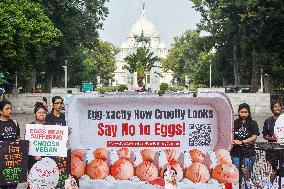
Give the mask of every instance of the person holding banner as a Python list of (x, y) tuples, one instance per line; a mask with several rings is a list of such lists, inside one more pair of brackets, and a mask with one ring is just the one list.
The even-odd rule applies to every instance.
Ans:
[[(273, 116), (267, 118), (264, 123), (262, 134), (263, 134), (263, 138), (269, 142), (277, 142), (277, 139), (275, 135), (274, 134), (274, 129), (275, 123), (277, 119), (281, 114), (282, 109), (282, 105), (280, 102), (276, 101), (271, 104), (271, 110), (273, 114)], [(266, 160), (272, 165), (273, 169), (276, 169), (278, 165), (278, 160), (282, 159), (281, 158), (281, 154), (274, 150), (267, 150), (265, 156)]]
[(254, 162), (255, 162), (256, 157), (256, 153), (253, 147), (253, 144), (256, 140), (258, 135), (260, 135), (258, 125), (256, 121), (255, 121), (251, 118), (250, 107), (248, 104), (244, 103), (239, 105), (238, 112), (239, 118), (234, 121), (234, 139), (232, 142), (233, 146), (230, 152), (233, 164), (237, 167), (240, 172), (241, 165), (243, 165), (247, 168), (249, 172), (252, 172)]
[(59, 96), (54, 96), (52, 99), (52, 109), (50, 113), (46, 116), (46, 124), (49, 125), (59, 125), (66, 126), (65, 115), (66, 114), (61, 113), (61, 111), (63, 107), (63, 99)]
[[(12, 103), (6, 100), (2, 100), (1, 102), (0, 100), (0, 141), (15, 141), (19, 139), (20, 139), (20, 128), (18, 122), (14, 120), (10, 119), (10, 117), (12, 113)], [(7, 184), (9, 185), (0, 186), (3, 189), (15, 189), (17, 188), (17, 184)]]
[[(47, 113), (47, 110), (43, 103), (40, 102), (36, 102), (34, 109), (34, 111), (35, 121), (31, 122), (31, 124), (40, 124), (45, 125), (45, 121)], [(30, 170), (34, 164), (38, 161), (42, 159), (42, 157), (40, 156), (33, 156), (29, 155), (28, 164), (28, 168), (29, 172)], [(30, 188), (28, 185), (28, 189)]]

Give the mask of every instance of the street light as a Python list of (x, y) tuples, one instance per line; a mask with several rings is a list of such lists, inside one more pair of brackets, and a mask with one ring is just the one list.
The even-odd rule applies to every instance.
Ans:
[(67, 60), (65, 60), (65, 66), (61, 66), (64, 68), (65, 78), (65, 89), (67, 89)]
[[(212, 86), (212, 60), (209, 60), (210, 64), (209, 70), (210, 84), (209, 85), (211, 89)], [(216, 50), (213, 46), (212, 49), (211, 48), (210, 53), (215, 54)]]
[(210, 71), (209, 69), (210, 73), (210, 89), (212, 86), (212, 61), (210, 59)]

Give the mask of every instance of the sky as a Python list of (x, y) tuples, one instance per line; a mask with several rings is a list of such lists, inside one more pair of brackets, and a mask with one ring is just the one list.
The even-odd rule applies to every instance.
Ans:
[(173, 42), (173, 38), (180, 35), (189, 29), (196, 29), (196, 25), (199, 21), (201, 17), (199, 13), (195, 11), (192, 7), (193, 4), (188, 0), (110, 0), (106, 5), (109, 9), (109, 14), (103, 23), (103, 30), (100, 31), (100, 36), (103, 40), (108, 41), (114, 44), (115, 46), (120, 47), (124, 41), (126, 41), (127, 36), (130, 31), (133, 24), (140, 18), (142, 7), (143, 1), (145, 4), (146, 15), (149, 21), (151, 21), (154, 25), (161, 38), (161, 41), (165, 43), (168, 48)]

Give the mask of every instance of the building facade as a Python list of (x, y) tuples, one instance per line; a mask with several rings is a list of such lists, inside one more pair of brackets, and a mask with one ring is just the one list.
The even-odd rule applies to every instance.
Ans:
[[(123, 68), (126, 63), (124, 58), (131, 54), (136, 54), (137, 48), (141, 47), (145, 47), (149, 49), (153, 54), (161, 59), (165, 59), (167, 57), (168, 51), (164, 43), (161, 42), (160, 37), (153, 24), (153, 23), (148, 20), (146, 16), (146, 12), (143, 5), (142, 13), (139, 20), (135, 22), (130, 31), (125, 42), (121, 45), (120, 52), (116, 57), (116, 61), (115, 80), (113, 84), (114, 85), (124, 84), (127, 85), (128, 89), (138, 89), (137, 80), (137, 73), (132, 74), (128, 72), (129, 71)], [(165, 71), (162, 67), (160, 61), (156, 62), (154, 66), (149, 73), (147, 73), (144, 81), (146, 88), (150, 88), (154, 91), (159, 89), (161, 83), (166, 83), (171, 84), (172, 79), (173, 79), (171, 71)], [(143, 38), (143, 41), (139, 41), (138, 38)]]

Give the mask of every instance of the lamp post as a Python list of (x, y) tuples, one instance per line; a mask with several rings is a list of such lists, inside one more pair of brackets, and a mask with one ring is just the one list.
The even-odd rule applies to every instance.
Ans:
[(65, 78), (65, 89), (67, 89), (67, 60), (65, 60), (65, 66), (61, 66), (64, 68)]
[[(210, 89), (212, 86), (212, 60), (209, 60), (210, 64), (209, 69), (209, 79), (210, 79), (209, 83)], [(212, 49), (211, 48), (210, 53), (215, 54), (216, 52), (216, 50), (213, 46)]]
[(15, 82), (15, 87), (17, 91), (18, 88), (18, 73), (16, 69)]
[(210, 68), (209, 72), (211, 73), (209, 73), (210, 77), (210, 89), (212, 86), (212, 61), (210, 61)]
[(261, 75), (260, 80), (260, 85), (261, 83), (260, 91), (259, 92), (263, 93), (264, 92), (263, 81), (263, 69), (260, 69), (260, 75), (261, 73), (260, 77)]

